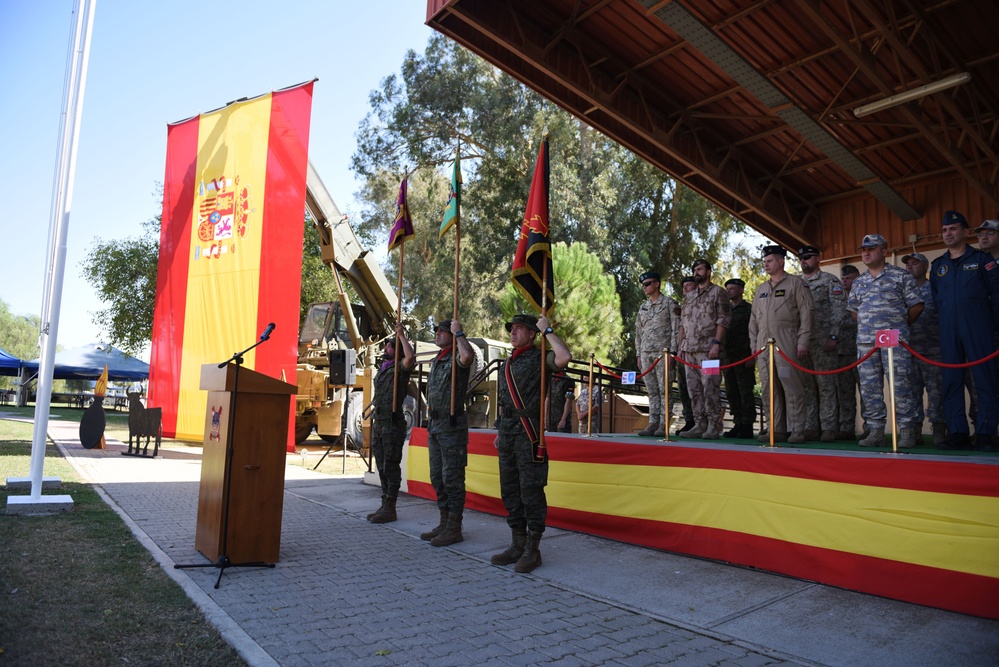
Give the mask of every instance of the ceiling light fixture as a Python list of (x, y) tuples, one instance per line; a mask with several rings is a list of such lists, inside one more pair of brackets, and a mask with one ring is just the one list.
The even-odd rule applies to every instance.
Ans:
[(855, 108), (853, 112), (855, 117), (863, 117), (929, 95), (969, 82), (972, 78), (969, 72), (963, 72), (929, 84), (908, 90), (862, 106)]

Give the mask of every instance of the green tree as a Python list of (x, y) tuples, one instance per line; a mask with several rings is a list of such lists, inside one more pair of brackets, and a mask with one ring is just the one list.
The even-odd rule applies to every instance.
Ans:
[[(625, 336), (612, 344), (615, 364), (634, 359), (631, 325), (643, 298), (636, 278), (650, 267), (655, 267), (678, 294), (680, 279), (700, 255), (715, 263), (724, 255), (730, 238), (745, 229), (742, 224), (668, 176), (445, 37), (432, 36), (423, 55), (411, 51), (405, 56), (400, 76), (388, 76), (370, 97), (372, 110), (359, 128), (352, 169), (366, 180), (357, 196), (364, 206), (358, 232), (371, 241), (384, 242), (391, 224), (398, 182), (407, 167), (414, 169), (409, 201), (416, 225), (427, 224), (429, 231), (418, 237), (421, 267), (413, 270), (407, 256), (404, 282), (407, 301), (433, 311), (450, 313), (449, 295), (453, 280), (453, 237), (435, 240), (446, 199), (446, 174), (460, 140), (464, 174), (461, 255), (462, 319), (474, 318), (474, 330), (485, 335), (503, 336), (500, 299), (510, 281), (510, 268), (541, 137), (547, 131), (551, 144), (550, 224), (554, 241), (584, 242), (618, 282)], [(397, 268), (395, 252), (389, 261)]]
[[(14, 315), (6, 302), (0, 299), (0, 348), (13, 356), (23, 360), (31, 360), (39, 357), (38, 338), (40, 327), (40, 318), (36, 315)], [(10, 376), (0, 376), (0, 388), (8, 388), (12, 386), (15, 378)]]
[(159, 245), (160, 217), (158, 216), (141, 223), (142, 233), (137, 236), (105, 241), (96, 237), (81, 266), (84, 277), (95, 289), (98, 296), (108, 307), (92, 313), (93, 323), (109, 336), (111, 344), (130, 354), (137, 355), (150, 340), (155, 299)]
[[(553, 245), (552, 256), (556, 302), (550, 313), (552, 325), (579, 361), (586, 361), (590, 352), (603, 364), (620, 351), (613, 348), (620, 341), (623, 328), (619, 299), (614, 277), (607, 273), (596, 254), (589, 251), (586, 244), (581, 242), (569, 246), (560, 242)], [(518, 312), (529, 312), (529, 306), (512, 284), (508, 283), (499, 303), (505, 322)]]

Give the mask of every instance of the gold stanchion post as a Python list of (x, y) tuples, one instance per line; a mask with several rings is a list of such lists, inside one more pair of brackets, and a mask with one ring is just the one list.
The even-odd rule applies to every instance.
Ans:
[(586, 437), (591, 437), (592, 433), (592, 394), (594, 370), (594, 353), (591, 352), (589, 370), (587, 389), (587, 430)]
[(768, 350), (769, 398), (768, 422), (769, 444), (771, 448), (775, 446), (774, 403), (775, 392), (774, 388), (775, 378), (775, 338), (769, 338), (767, 342)]
[(669, 372), (670, 368), (669, 364), (670, 354), (668, 349), (663, 349), (664, 376), (664, 420), (666, 425), (664, 439), (665, 442), (670, 442), (671, 412), (670, 405), (670, 380)]
[(898, 427), (896, 415), (896, 401), (893, 347), (888, 347), (889, 385), (889, 418), (892, 425), (892, 447), (893, 453), (897, 453), (898, 441)]

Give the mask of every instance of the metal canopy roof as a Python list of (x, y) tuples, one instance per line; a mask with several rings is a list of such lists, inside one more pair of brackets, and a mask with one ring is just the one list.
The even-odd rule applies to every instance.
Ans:
[[(993, 217), (998, 209), (999, 113), (999, 3), (994, 0), (607, 0), (428, 0), (428, 24), (538, 91), (771, 238), (789, 246), (826, 241), (858, 211), (894, 242), (912, 241), (907, 232), (939, 231), (940, 211), (956, 207), (969, 215)], [(854, 108), (965, 72), (971, 75), (967, 82), (870, 115), (857, 116)], [(910, 229), (900, 223), (925, 217), (933, 219)]]

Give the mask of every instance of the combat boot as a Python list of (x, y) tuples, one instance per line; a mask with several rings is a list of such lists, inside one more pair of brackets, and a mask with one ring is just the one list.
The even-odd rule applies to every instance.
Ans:
[(654, 436), (658, 428), (658, 422), (649, 421), (647, 427), (636, 434), (639, 436)]
[(375, 512), (369, 513), (366, 517), (367, 520), (370, 521), (377, 515), (384, 510), (386, 499), (386, 495), (382, 493), (381, 499), (381, 503), (379, 507)]
[(542, 564), (542, 557), (539, 549), (539, 545), (542, 533), (533, 531), (529, 531), (523, 553), (514, 567), (514, 571), (518, 573), (528, 573), (532, 571)]
[(815, 440), (808, 438), (808, 435), (813, 432), (808, 431), (804, 432), (791, 432), (786, 441), (790, 444), (802, 444), (808, 440)]
[(975, 439), (975, 444), (974, 448), (976, 451), (989, 452), (995, 451), (993, 443), (993, 437), (986, 434), (976, 434)]
[(697, 422), (693, 428), (683, 433), (683, 436), (687, 438), (701, 438), (705, 432), (707, 426), (701, 422)]
[(803, 434), (804, 441), (813, 442), (819, 440), (821, 433), (818, 429), (806, 429)]
[(434, 528), (426, 532), (420, 534), (420, 540), (429, 541), (436, 537), (444, 531), (447, 525), (449, 516), (449, 510), (445, 508), (446, 509), (439, 509), (440, 515), (440, 523)]
[(666, 433), (666, 427), (660, 423), (657, 428), (654, 434), (655, 437), (665, 437)]
[(919, 435), (916, 428), (900, 428), (898, 432), (897, 442), (897, 446), (903, 448), (910, 448), (917, 447), (919, 442)]
[(494, 565), (507, 565), (517, 562), (524, 553), (527, 539), (527, 532), (525, 528), (512, 528), (512, 543), (506, 550), (491, 557), (490, 562)]
[(720, 439), (721, 435), (717, 431), (707, 430), (701, 435), (701, 439), (710, 440), (716, 440)]
[(820, 441), (826, 443), (830, 443), (836, 441), (836, 432), (829, 430), (825, 430), (821, 432)]
[(936, 447), (947, 441), (947, 427), (945, 423), (933, 423), (932, 425), (933, 445)]
[(858, 442), (859, 446), (864, 447), (881, 447), (885, 445), (884, 438), (884, 429), (877, 429), (873, 428), (869, 430), (868, 435)]
[(386, 498), (384, 506), (377, 512), (374, 515), (369, 521), (376, 524), (392, 522), (396, 521), (397, 519), (396, 507), (397, 497), (390, 496)]
[(454, 512), (449, 515), (444, 531), (431, 540), (430, 544), (435, 547), (446, 546), (463, 541), (462, 528), (462, 513), (458, 512)]

